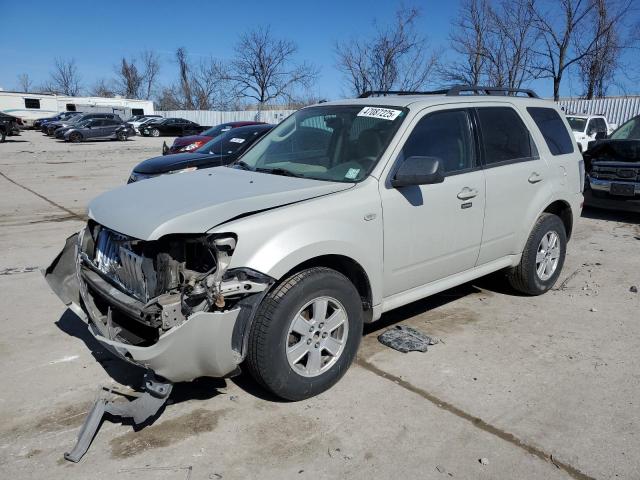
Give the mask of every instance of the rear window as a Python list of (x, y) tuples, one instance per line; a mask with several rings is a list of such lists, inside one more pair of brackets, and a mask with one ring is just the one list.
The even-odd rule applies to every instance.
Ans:
[(521, 119), (514, 109), (507, 107), (488, 107), (476, 109), (481, 129), (485, 156), (485, 163), (489, 165), (528, 160), (535, 156), (529, 132)]
[(527, 110), (540, 130), (552, 155), (562, 155), (574, 152), (573, 143), (565, 125), (557, 111), (551, 108), (535, 107), (528, 107)]

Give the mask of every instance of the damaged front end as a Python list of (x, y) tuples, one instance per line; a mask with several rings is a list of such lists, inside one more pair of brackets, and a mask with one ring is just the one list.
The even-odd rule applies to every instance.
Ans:
[(56, 294), (76, 313), (88, 322), (90, 329), (98, 341), (118, 356), (149, 369), (171, 382), (188, 381), (201, 376), (223, 377), (234, 373), (244, 358), (245, 339), (254, 311), (273, 279), (251, 269), (228, 269), (238, 239), (233, 234), (213, 235), (168, 235), (157, 240), (145, 241), (125, 236), (90, 220), (85, 229), (67, 240), (65, 248), (45, 272), (45, 278)]

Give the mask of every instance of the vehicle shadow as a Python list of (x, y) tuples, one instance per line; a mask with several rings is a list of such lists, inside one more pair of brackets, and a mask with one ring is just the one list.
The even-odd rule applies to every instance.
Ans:
[[(144, 368), (129, 363), (117, 357), (99, 343), (90, 332), (85, 322), (68, 308), (55, 324), (62, 331), (83, 341), (96, 360), (113, 380), (121, 385), (125, 385), (135, 390), (139, 390), (143, 383)], [(219, 390), (226, 387), (225, 379), (201, 378), (190, 382), (182, 382), (174, 384), (169, 403), (175, 404), (193, 400), (205, 400), (213, 398), (220, 394)]]
[(590, 219), (610, 221), (633, 224), (640, 224), (640, 212), (625, 211), (619, 210), (600, 208), (590, 206), (583, 208), (582, 217)]
[(21, 140), (6, 138), (4, 142), (2, 143), (27, 143), (30, 141), (28, 140)]

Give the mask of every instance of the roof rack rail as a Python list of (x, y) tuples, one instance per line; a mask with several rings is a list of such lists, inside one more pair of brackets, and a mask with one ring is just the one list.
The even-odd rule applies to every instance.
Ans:
[(424, 91), (419, 91), (383, 90), (367, 91), (361, 94), (358, 98), (367, 98), (375, 96), (398, 95), (428, 95), (447, 94), (448, 89), (442, 89), (444, 90)]
[(447, 89), (428, 91), (367, 91), (361, 94), (358, 98), (368, 98), (374, 96), (399, 95), (436, 95), (459, 96), (464, 92), (469, 92), (480, 95), (503, 95), (516, 94), (520, 93), (525, 94), (530, 98), (540, 98), (533, 90), (527, 89), (521, 89), (502, 87), (494, 87), (470, 85), (457, 85)]

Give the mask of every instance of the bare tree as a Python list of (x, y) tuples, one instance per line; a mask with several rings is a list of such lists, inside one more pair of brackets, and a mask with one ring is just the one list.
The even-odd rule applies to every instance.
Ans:
[(490, 38), (485, 52), (488, 63), (488, 76), (490, 85), (512, 88), (518, 88), (535, 77), (533, 65), (535, 58), (535, 46), (538, 40), (539, 36), (534, 24), (533, 8), (536, 0), (503, 0), (496, 6), (488, 7)]
[(144, 79), (138, 68), (134, 59), (128, 60), (122, 56), (119, 66), (116, 69), (116, 91), (121, 95), (127, 98), (132, 98), (134, 99), (141, 98), (141, 87), (142, 89)]
[(535, 76), (532, 63), (535, 57), (534, 47), (536, 43), (538, 34), (535, 28), (531, 6), (535, 0), (503, 0), (499, 3), (490, 4), (487, 0), (463, 0), (456, 19), (453, 23), (450, 39), (453, 50), (461, 60), (455, 60), (440, 67), (440, 73), (443, 81), (476, 85), (484, 83), (499, 87), (519, 88)]
[[(619, 67), (619, 57), (623, 49), (620, 39), (618, 26), (608, 27), (609, 17), (610, 17), (609, 4), (606, 0), (595, 0), (596, 8), (591, 16), (589, 28), (593, 31), (595, 42), (591, 51), (586, 53), (578, 62), (578, 68), (583, 85), (585, 98), (591, 99), (595, 96), (602, 98), (605, 94), (609, 83), (613, 80), (614, 74)], [(585, 49), (584, 39), (579, 37), (576, 41), (576, 51), (581, 52)]]
[(33, 82), (30, 77), (27, 73), (22, 73), (18, 75), (18, 87), (19, 91), (27, 93), (32, 91)]
[(189, 60), (187, 50), (179, 47), (175, 53), (179, 71), (179, 79), (178, 84), (164, 90), (162, 95), (166, 101), (175, 103), (182, 109), (192, 110), (197, 109), (206, 110), (224, 106), (226, 100), (223, 96), (225, 82), (222, 63), (214, 58), (203, 59), (198, 63), (194, 63)]
[(144, 99), (150, 99), (155, 89), (160, 71), (160, 60), (157, 54), (150, 50), (145, 50), (140, 56), (140, 60), (142, 64), (142, 73), (144, 84)]
[(269, 27), (255, 29), (242, 34), (234, 49), (235, 56), (228, 66), (223, 77), (230, 82), (233, 88), (234, 94), (241, 98), (246, 98), (257, 102), (260, 110), (265, 104), (278, 100), (289, 100), (297, 89), (310, 87), (318, 75), (317, 69), (312, 65), (305, 63), (294, 63), (294, 57), (298, 49), (294, 42), (283, 39), (278, 39), (273, 36)]
[(81, 89), (80, 76), (74, 59), (68, 59), (56, 58), (54, 61), (54, 69), (51, 73), (51, 82), (48, 88), (55, 93), (71, 96), (75, 96), (79, 94)]
[(461, 60), (455, 60), (439, 66), (440, 75), (445, 82), (479, 85), (485, 82), (487, 75), (487, 51), (490, 33), (489, 24), (491, 18), (489, 4), (484, 0), (464, 0), (459, 8), (457, 18), (452, 24), (452, 28), (449, 36), (451, 47)]
[[(602, 27), (593, 31), (589, 30), (587, 23), (597, 6), (596, 0), (559, 0), (553, 2), (554, 9), (560, 7), (561, 15), (551, 14), (544, 10), (541, 4), (532, 4), (531, 9), (537, 29), (540, 33), (542, 38), (542, 49), (538, 52), (539, 61), (536, 67), (542, 77), (551, 78), (553, 82), (554, 100), (559, 99), (560, 86), (564, 74), (571, 68), (594, 51), (599, 40), (615, 27), (630, 9), (633, 0), (623, 0), (615, 14), (608, 16)], [(581, 48), (575, 48), (578, 38)]]
[(109, 98), (115, 96), (115, 90), (111, 83), (103, 78), (97, 81), (90, 89), (90, 95), (95, 96)]
[(394, 89), (417, 90), (429, 83), (437, 62), (437, 54), (429, 51), (426, 39), (416, 32), (415, 23), (420, 14), (418, 9), (401, 7), (396, 13), (394, 22), (390, 25), (377, 27), (374, 36), (369, 39), (354, 39), (337, 44), (335, 48), (336, 66), (343, 74), (350, 89), (355, 94), (361, 94), (368, 90), (390, 90)]

